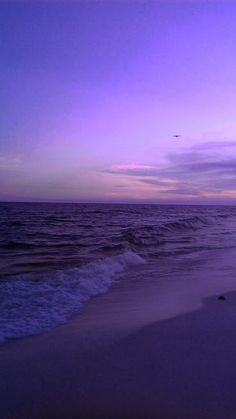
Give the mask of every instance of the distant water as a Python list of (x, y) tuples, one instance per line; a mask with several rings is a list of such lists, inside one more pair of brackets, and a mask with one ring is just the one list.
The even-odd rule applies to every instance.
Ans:
[(161, 266), (167, 267), (186, 255), (232, 248), (236, 248), (236, 207), (222, 206), (115, 205), (81, 204), (34, 204), (0, 203), (0, 343), (7, 339), (23, 337), (43, 332), (63, 323), (82, 309), (84, 303), (97, 294), (106, 292), (113, 283), (124, 277), (133, 265), (141, 265), (139, 270), (145, 282), (146, 268), (151, 265), (157, 269)]

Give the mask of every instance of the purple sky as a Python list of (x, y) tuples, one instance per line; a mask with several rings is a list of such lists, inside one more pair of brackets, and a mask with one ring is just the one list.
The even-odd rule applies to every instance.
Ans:
[[(73, 1), (26, 1), (0, 1), (0, 83), (0, 200), (104, 202), (209, 202), (236, 203), (236, 2), (232, 1), (144, 1)], [(172, 138), (175, 133), (181, 133), (180, 139)]]

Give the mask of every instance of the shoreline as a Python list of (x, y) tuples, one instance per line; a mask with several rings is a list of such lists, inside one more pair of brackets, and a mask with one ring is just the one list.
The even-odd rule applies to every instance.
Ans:
[(80, 335), (72, 331), (74, 324), (63, 327), (43, 335), (8, 343), (0, 348), (0, 368), (1, 372), (0, 383), (0, 412), (2, 418), (45, 417), (68, 417), (93, 418), (106, 416), (115, 417), (145, 417), (165, 419), (174, 418), (235, 418), (236, 406), (234, 390), (235, 374), (234, 367), (236, 359), (236, 291), (225, 294), (226, 300), (221, 302), (215, 297), (204, 298), (202, 308), (170, 319), (158, 321), (128, 335), (110, 342), (86, 348), (80, 345)]

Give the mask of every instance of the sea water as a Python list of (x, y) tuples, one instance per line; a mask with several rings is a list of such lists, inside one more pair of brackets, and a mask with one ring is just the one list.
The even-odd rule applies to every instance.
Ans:
[[(127, 306), (135, 319), (154, 313), (161, 318), (177, 314), (183, 298), (185, 306), (193, 305), (196, 295), (210, 294), (236, 288), (236, 206), (196, 206), (176, 205), (92, 204), (0, 203), (0, 342), (10, 339), (24, 337), (45, 332), (68, 321), (73, 315), (82, 313), (87, 302), (96, 295), (106, 293), (119, 282), (130, 291), (124, 294), (124, 308), (120, 316), (120, 321), (126, 322)], [(137, 311), (137, 300), (141, 304), (146, 304), (145, 309)], [(168, 288), (172, 289), (172, 293), (165, 293)], [(139, 299), (134, 297), (138, 291)]]

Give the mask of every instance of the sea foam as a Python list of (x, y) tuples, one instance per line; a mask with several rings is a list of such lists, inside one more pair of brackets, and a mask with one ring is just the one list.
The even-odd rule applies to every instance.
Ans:
[(75, 313), (80, 310), (81, 306), (93, 296), (106, 292), (113, 283), (119, 279), (126, 268), (130, 265), (144, 264), (144, 259), (132, 251), (127, 251), (122, 254), (104, 259), (96, 262), (92, 262), (80, 268), (73, 268), (40, 274), (32, 274), (18, 275), (7, 281), (0, 283), (1, 306), (0, 319), (0, 342), (10, 339), (33, 335), (48, 331), (56, 326), (64, 323)]

